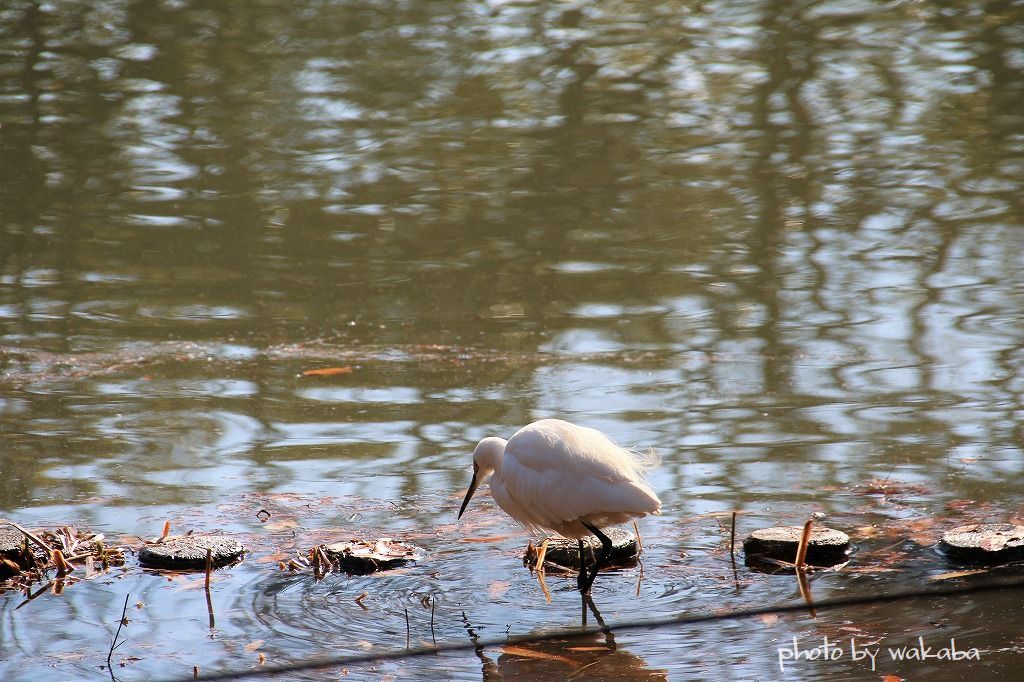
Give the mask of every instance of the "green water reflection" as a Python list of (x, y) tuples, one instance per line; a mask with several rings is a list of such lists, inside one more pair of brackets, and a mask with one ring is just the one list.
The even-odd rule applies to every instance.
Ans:
[[(213, 645), (151, 575), (82, 584), (14, 613), (15, 595), (0, 597), (0, 672), (57, 677), (95, 672), (110, 635), (93, 625), (130, 590), (147, 595), (132, 639), (167, 644), (123, 674), (229, 668), (252, 662), (244, 643), (265, 638), (271, 661), (393, 645), (404, 637), (403, 609), (429, 594), (449, 617), (441, 638), (465, 639), (457, 605), (473, 604), (479, 626), (519, 634), (573, 623), (579, 606), (559, 591), (552, 606), (537, 606), (535, 584), (514, 559), (526, 539), (486, 504), (468, 529), (451, 525), (473, 442), (544, 416), (560, 416), (604, 429), (625, 445), (656, 448), (664, 464), (651, 478), (666, 504), (666, 516), (645, 525), (651, 545), (638, 598), (631, 574), (596, 597), (609, 620), (721, 607), (718, 522), (698, 515), (744, 509), (753, 528), (824, 511), (848, 529), (898, 523), (917, 528), (902, 575), (835, 575), (819, 580), (822, 592), (902, 586), (944, 569), (928, 547), (939, 527), (959, 520), (1023, 518), (1024, 262), (1024, 11), (1013, 3), (495, 2), (8, 2), (0, 12), (0, 513), (30, 526), (71, 522), (118, 533), (157, 535), (164, 520), (262, 535), (250, 512), (293, 496), (308, 505), (297, 528), (422, 534), (436, 559), (424, 572), (321, 589), (249, 561), (221, 584), (235, 612)], [(776, 639), (793, 635), (785, 621), (776, 627), (731, 626), (711, 632), (625, 638), (617, 666), (643, 676), (771, 676)], [(1022, 633), (989, 626), (1003, 605), (979, 599), (936, 615), (955, 634), (989, 642), (993, 671), (1011, 666)], [(792, 599), (792, 585), (769, 582), (728, 598), (737, 605)], [(55, 627), (98, 657), (64, 658), (38, 639)], [(868, 628), (877, 638), (931, 626), (910, 613)], [(381, 597), (375, 622), (363, 621), (348, 592), (364, 588)], [(906, 485), (896, 496), (866, 494), (862, 484), (877, 477)], [(444, 675), (479, 677), (480, 659), (453, 660)], [(864, 671), (850, 663), (796, 673), (853, 678)], [(409, 665), (366, 672), (431, 678), (438, 671)], [(302, 377), (303, 370), (348, 366), (353, 372), (330, 378)], [(867, 550), (895, 539), (860, 535)], [(269, 530), (265, 555), (286, 542)], [(679, 639), (696, 644), (680, 660)]]

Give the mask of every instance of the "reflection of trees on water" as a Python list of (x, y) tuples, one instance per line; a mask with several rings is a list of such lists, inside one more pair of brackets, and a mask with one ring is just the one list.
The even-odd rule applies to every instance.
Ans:
[[(67, 353), (141, 339), (233, 339), (240, 345), (345, 331), (354, 320), (353, 342), (404, 343), (409, 340), (579, 352), (590, 345), (677, 350), (686, 360), (666, 364), (656, 386), (624, 369), (625, 390), (648, 398), (628, 413), (659, 433), (665, 447), (684, 442), (694, 427), (712, 425), (719, 443), (745, 443), (751, 458), (791, 457), (846, 461), (824, 448), (853, 438), (864, 453), (884, 445), (880, 466), (907, 452), (978, 454), (986, 446), (1020, 454), (1013, 414), (1022, 401), (1019, 269), (1021, 193), (1019, 10), (997, 3), (972, 8), (888, 7), (850, 16), (803, 4), (707, 5), (614, 3), (566, 9), (555, 4), (434, 2), (313, 6), (68, 3), (55, 8), (16, 3), (0, 17), (7, 64), (3, 76), (2, 244), (0, 262), (3, 341)], [(461, 382), (465, 421), (524, 422), (565, 376), (520, 366), (436, 377), (428, 373), (373, 377), (383, 388), (415, 385), (430, 394)], [(244, 408), (272, 432), (274, 419), (366, 422), (365, 404), (280, 406), (293, 397), (269, 364), (252, 378), (258, 398)], [(55, 397), (22, 396), (19, 411), (63, 424), (73, 439), (54, 450), (98, 454), (103, 446), (77, 440), (81, 417)], [(412, 408), (390, 407), (380, 420), (402, 422)], [(983, 410), (927, 409), (984, 402)], [(430, 453), (410, 445), (408, 461)], [(747, 408), (767, 417), (735, 418)]]

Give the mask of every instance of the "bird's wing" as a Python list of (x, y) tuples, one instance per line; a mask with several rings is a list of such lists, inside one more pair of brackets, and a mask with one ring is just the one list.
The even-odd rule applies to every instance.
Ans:
[(518, 431), (506, 445), (505, 458), (513, 458), (519, 464), (535, 471), (551, 471), (576, 479), (592, 477), (614, 482), (642, 478), (644, 468), (636, 455), (620, 447), (599, 431), (554, 420), (545, 420)]
[(600, 441), (591, 442), (590, 435), (575, 429), (569, 433), (553, 433), (540, 430), (516, 434), (508, 443), (503, 459), (501, 476), (504, 487), (515, 502), (519, 512), (528, 525), (551, 528), (563, 523), (585, 517), (614, 512), (651, 513), (658, 498), (649, 487), (639, 479), (631, 456), (597, 431), (591, 432), (600, 437)]

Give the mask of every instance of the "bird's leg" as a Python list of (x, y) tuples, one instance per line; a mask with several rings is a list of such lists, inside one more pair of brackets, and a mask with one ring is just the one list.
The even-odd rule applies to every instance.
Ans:
[(579, 558), (580, 562), (578, 577), (578, 587), (581, 593), (585, 593), (589, 586), (587, 579), (585, 557), (584, 544), (582, 539), (578, 539)]
[(537, 550), (537, 557), (535, 565), (535, 571), (543, 571), (543, 566), (546, 555), (546, 551), (549, 543), (549, 538), (545, 538), (539, 546)]
[[(585, 522), (580, 522), (602, 543), (602, 550), (590, 572), (589, 579), (586, 583), (585, 588), (581, 586), (581, 592), (585, 594), (589, 591), (598, 572), (603, 567), (611, 553), (613, 545), (612, 541), (599, 529), (595, 526)], [(581, 550), (581, 567), (583, 566), (582, 547), (582, 540), (580, 540)]]

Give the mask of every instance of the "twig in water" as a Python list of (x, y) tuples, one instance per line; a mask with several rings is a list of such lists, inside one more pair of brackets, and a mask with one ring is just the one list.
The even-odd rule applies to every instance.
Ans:
[(810, 616), (816, 619), (816, 613), (806, 573), (802, 568), (797, 570), (798, 585), (801, 596), (807, 604), (809, 608)]
[(430, 625), (432, 640), (436, 647), (436, 640), (434, 632), (434, 615), (436, 602), (436, 598), (432, 596), (431, 599), (431, 614)]
[(736, 524), (737, 514), (734, 510), (731, 515), (730, 545), (730, 554), (731, 562), (734, 568), (736, 567), (735, 556), (735, 542)]
[(215, 619), (210, 588), (212, 565), (212, 549), (207, 548), (206, 561), (205, 590), (206, 599), (208, 607), (209, 621), (209, 626), (211, 629), (215, 627)]
[(107, 661), (108, 670), (111, 670), (111, 660), (113, 652), (119, 645), (117, 641), (122, 627), (125, 623), (126, 619), (126, 611), (130, 594), (126, 594), (125, 600), (120, 621), (110, 648), (108, 652)]
[(810, 608), (810, 614), (812, 618), (816, 618), (814, 606), (810, 591), (809, 584), (807, 580), (805, 560), (813, 523), (813, 519), (808, 519), (805, 523), (798, 548), (794, 565), (798, 581), (798, 585), (801, 595)]
[(65, 560), (62, 550), (57, 549), (51, 550), (51, 559), (57, 570), (57, 579), (63, 578), (75, 569)]
[(408, 608), (406, 606), (405, 610), (406, 630), (406, 649), (410, 648), (411, 635), (410, 628), (409, 616), (408, 612)]
[(797, 571), (803, 571), (805, 567), (805, 560), (811, 533), (811, 528), (813, 523), (813, 519), (808, 519), (805, 524), (798, 547), (795, 563)]

